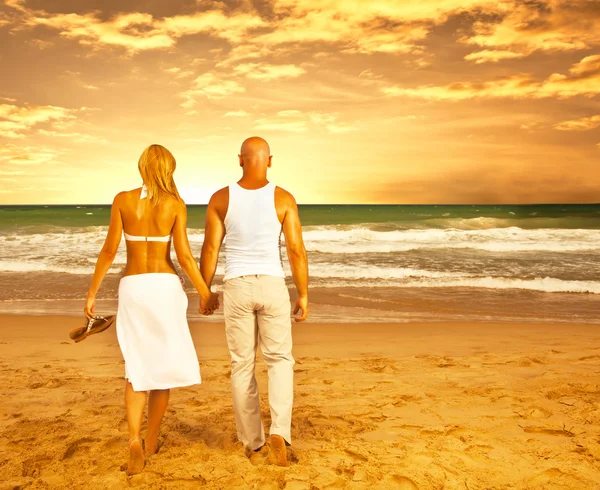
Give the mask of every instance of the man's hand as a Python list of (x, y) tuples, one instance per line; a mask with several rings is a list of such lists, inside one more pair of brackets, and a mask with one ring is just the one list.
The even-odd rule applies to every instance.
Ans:
[(199, 312), (206, 316), (211, 315), (215, 312), (214, 311), (218, 309), (220, 305), (219, 302), (219, 298), (217, 293), (213, 293), (211, 292), (209, 297), (205, 298), (200, 298)]
[(307, 317), (309, 312), (308, 300), (308, 296), (299, 296), (296, 301), (296, 304), (293, 312), (295, 316), (300, 310), (302, 315), (295, 317), (295, 322), (300, 322), (305, 321)]

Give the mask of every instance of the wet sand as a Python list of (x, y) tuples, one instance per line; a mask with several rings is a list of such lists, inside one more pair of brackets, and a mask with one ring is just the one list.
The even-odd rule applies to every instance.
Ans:
[[(131, 486), (140, 488), (289, 489), (379, 488), (384, 489), (600, 489), (600, 330), (597, 325), (511, 323), (295, 324), (295, 400), (289, 468), (266, 465), (261, 454), (249, 461), (236, 439), (229, 384), (229, 360), (222, 323), (192, 323), (204, 384), (173, 391), (160, 438), (162, 446), (158, 454), (148, 459), (144, 473), (128, 478), (122, 469), (127, 457), (127, 430), (123, 397), (123, 364), (113, 328), (75, 345), (67, 336), (70, 329), (80, 325), (82, 320), (70, 317), (0, 316), (0, 488), (55, 488), (120, 489)], [(268, 428), (269, 413), (266, 395), (266, 369), (261, 360), (257, 368), (263, 416)]]

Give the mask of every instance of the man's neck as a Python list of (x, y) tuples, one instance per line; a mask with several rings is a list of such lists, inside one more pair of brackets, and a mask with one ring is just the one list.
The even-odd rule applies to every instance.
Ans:
[(267, 185), (269, 182), (265, 176), (244, 176), (237, 182), (241, 187), (248, 190), (254, 190), (259, 189)]

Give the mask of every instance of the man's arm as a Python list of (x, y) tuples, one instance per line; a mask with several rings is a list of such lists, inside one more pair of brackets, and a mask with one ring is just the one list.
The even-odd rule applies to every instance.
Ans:
[(302, 229), (297, 204), (293, 196), (284, 190), (283, 198), (286, 210), (282, 224), (285, 238), (287, 252), (294, 282), (297, 290), (298, 296), (294, 310), (294, 314), (302, 312), (300, 316), (295, 318), (296, 322), (304, 321), (307, 317), (309, 312), (308, 301), (308, 263), (306, 251), (302, 236)]
[(214, 277), (217, 265), (219, 253), (225, 233), (223, 206), (225, 204), (225, 214), (228, 202), (228, 188), (224, 188), (214, 194), (210, 200), (207, 209), (205, 228), (205, 235), (201, 253), (200, 264), (200, 271), (206, 283), (210, 288)]

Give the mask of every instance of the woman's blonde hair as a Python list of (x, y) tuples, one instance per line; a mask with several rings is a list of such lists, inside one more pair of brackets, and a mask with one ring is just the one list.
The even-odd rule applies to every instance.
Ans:
[(147, 188), (148, 198), (154, 205), (158, 205), (170, 196), (182, 202), (183, 201), (179, 194), (173, 178), (173, 174), (176, 168), (176, 162), (174, 157), (165, 147), (156, 144), (152, 144), (145, 149), (139, 158), (138, 165), (139, 171)]

